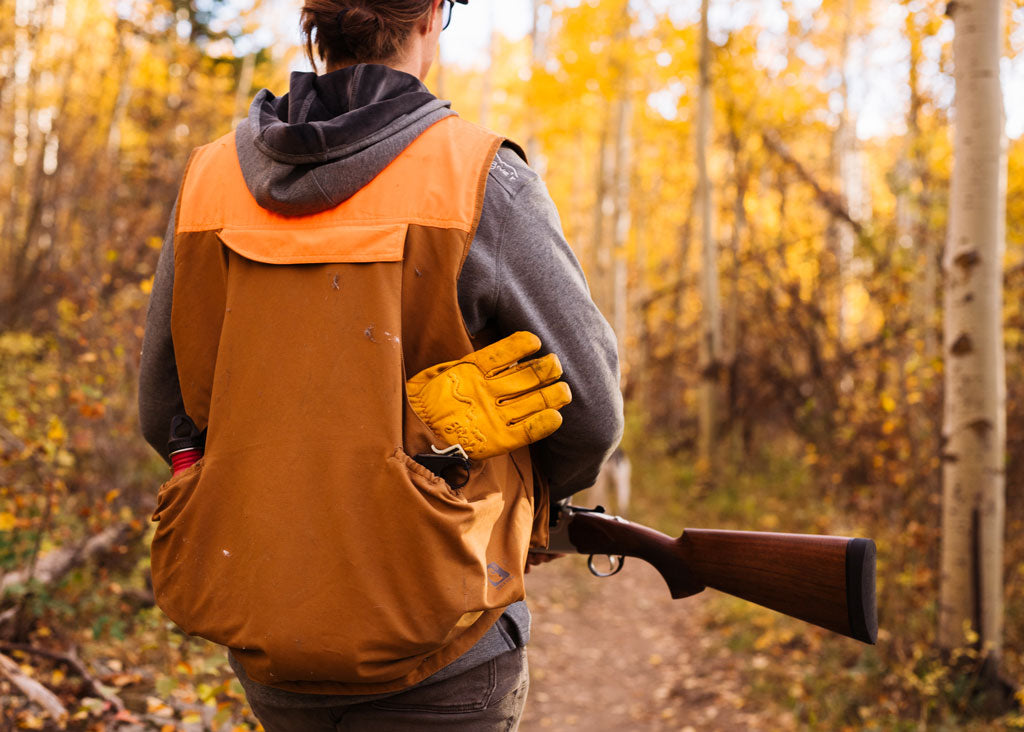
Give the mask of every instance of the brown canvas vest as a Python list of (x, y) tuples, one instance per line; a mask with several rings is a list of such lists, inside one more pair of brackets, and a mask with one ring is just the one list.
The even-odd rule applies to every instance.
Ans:
[(524, 598), (523, 569), (529, 544), (545, 544), (547, 495), (525, 449), (475, 464), (468, 484), (458, 491), (411, 459), (437, 441), (406, 403), (406, 376), (477, 349), (465, 327), (457, 301), (457, 280), (480, 216), (488, 171), (502, 139), (455, 116), (431, 126), (365, 188), (334, 209), (303, 217), (282, 217), (260, 207), (246, 188), (231, 134), (192, 153), (181, 189), (175, 232), (172, 336), (185, 409), (200, 428), (208, 428), (205, 457), (161, 487), (153, 519), (159, 522), (152, 545), (152, 576), (159, 607), (185, 631), (229, 647), (253, 680), (293, 692), (369, 694), (408, 687), (440, 669), (472, 647), (510, 604)]

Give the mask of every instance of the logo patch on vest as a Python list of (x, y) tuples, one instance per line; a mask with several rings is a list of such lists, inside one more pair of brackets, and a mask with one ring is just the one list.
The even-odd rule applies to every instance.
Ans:
[(502, 568), (496, 563), (492, 562), (487, 565), (489, 583), (496, 588), (500, 587), (508, 581), (510, 577), (510, 573)]

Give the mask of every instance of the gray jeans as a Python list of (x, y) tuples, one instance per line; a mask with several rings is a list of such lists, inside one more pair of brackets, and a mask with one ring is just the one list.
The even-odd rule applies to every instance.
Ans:
[(463, 673), (432, 684), (423, 685), (373, 701), (319, 708), (280, 708), (249, 698), (250, 705), (267, 732), (392, 732), (439, 729), (469, 732), (509, 732), (517, 729), (530, 685), (525, 647), (509, 651)]

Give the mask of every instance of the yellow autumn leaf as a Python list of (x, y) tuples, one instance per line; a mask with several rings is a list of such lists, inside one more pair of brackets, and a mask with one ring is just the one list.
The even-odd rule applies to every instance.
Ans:
[(215, 688), (209, 684), (205, 683), (200, 683), (196, 689), (199, 699), (204, 702), (209, 702), (216, 694)]
[(54, 416), (50, 418), (47, 433), (47, 438), (54, 443), (62, 443), (66, 437), (66, 432), (62, 423), (58, 417)]
[(889, 413), (893, 412), (896, 408), (896, 403), (892, 396), (887, 394), (883, 394), (880, 398), (880, 403), (882, 408), (885, 412)]
[(149, 696), (146, 700), (147, 713), (153, 715), (160, 717), (168, 717), (173, 716), (174, 710), (167, 704), (157, 697)]
[(78, 320), (78, 308), (72, 301), (67, 298), (61, 298), (58, 302), (56, 307), (59, 318), (65, 322), (70, 322)]
[(27, 712), (19, 715), (18, 728), (23, 729), (40, 730), (44, 729), (44, 722), (42, 718), (32, 713)]
[(152, 276), (143, 280), (139, 283), (139, 287), (141, 291), (145, 294), (150, 294), (153, 287), (154, 277)]
[(0, 531), (10, 531), (16, 526), (16, 518), (11, 512), (0, 512)]

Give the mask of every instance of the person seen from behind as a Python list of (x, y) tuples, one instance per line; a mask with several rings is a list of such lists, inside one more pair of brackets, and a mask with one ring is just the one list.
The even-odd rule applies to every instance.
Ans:
[(306, 0), (299, 19), (314, 72), (293, 72), (286, 96), (260, 90), (237, 130), (191, 153), (159, 261), (146, 326), (140, 374), (140, 418), (145, 439), (169, 461), (168, 429), (186, 416), (204, 442), (204, 456), (160, 487), (151, 569), (158, 604), (184, 630), (225, 646), (252, 709), (268, 732), (336, 730), (508, 730), (517, 728), (529, 686), (526, 654), (531, 625), (522, 582), (529, 548), (546, 546), (550, 505), (590, 486), (621, 436), (623, 420), (614, 334), (592, 301), (547, 190), (516, 144), (462, 119), (423, 85), (457, 0)]

